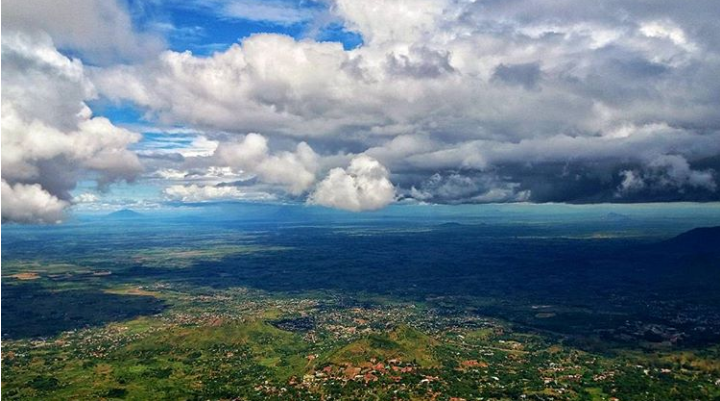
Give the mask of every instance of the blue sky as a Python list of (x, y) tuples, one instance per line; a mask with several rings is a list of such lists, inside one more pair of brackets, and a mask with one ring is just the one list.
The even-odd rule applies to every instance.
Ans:
[(341, 42), (347, 50), (354, 48), (362, 44), (362, 38), (359, 33), (345, 29), (343, 22), (329, 16), (328, 11), (329, 3), (318, 1), (287, 1), (283, 0), (263, 1), (248, 0), (230, 1), (209, 1), (192, 2), (170, 1), (161, 3), (157, 6), (149, 5), (145, 2), (129, 2), (130, 10), (136, 10), (136, 23), (149, 29), (165, 30), (169, 48), (176, 51), (184, 51), (189, 50), (198, 55), (209, 55), (216, 51), (222, 51), (254, 34), (263, 33), (276, 33), (290, 36), (297, 39), (311, 38), (315, 40)]

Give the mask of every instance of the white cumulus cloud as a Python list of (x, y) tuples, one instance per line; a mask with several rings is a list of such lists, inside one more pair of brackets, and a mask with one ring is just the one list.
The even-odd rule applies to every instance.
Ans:
[(65, 208), (69, 206), (69, 203), (58, 198), (45, 191), (39, 184), (22, 184), (18, 183), (13, 185), (9, 184), (3, 179), (1, 184), (2, 210), (2, 218), (3, 222), (8, 221), (27, 223), (43, 223), (50, 224), (59, 222), (63, 219)]
[(34, 221), (26, 214), (38, 210), (37, 221), (48, 221), (48, 216), (59, 217), (57, 209), (69, 205), (71, 191), (82, 174), (91, 170), (100, 187), (117, 180), (134, 180), (142, 168), (137, 156), (126, 148), (140, 139), (140, 135), (114, 125), (106, 118), (94, 117), (85, 102), (95, 97), (95, 88), (85, 75), (83, 64), (79, 60), (66, 57), (56, 49), (50, 37), (44, 34), (31, 35), (15, 32), (2, 32), (2, 178), (15, 193), (32, 194), (35, 199), (43, 199), (44, 207), (25, 207), (19, 203), (10, 201), (2, 205), (4, 218)]
[(377, 210), (384, 207), (393, 202), (395, 195), (395, 189), (389, 178), (389, 171), (376, 160), (366, 155), (359, 155), (352, 159), (347, 169), (338, 167), (331, 170), (325, 179), (319, 183), (308, 199), (308, 203), (353, 211)]
[(215, 152), (219, 162), (242, 171), (255, 174), (265, 183), (279, 185), (293, 195), (299, 195), (306, 191), (315, 181), (315, 174), (318, 167), (318, 157), (311, 147), (304, 142), (298, 144), (294, 152), (284, 151), (273, 153), (269, 152), (268, 141), (264, 136), (254, 133), (250, 133), (241, 140), (236, 142), (225, 142), (220, 144)]

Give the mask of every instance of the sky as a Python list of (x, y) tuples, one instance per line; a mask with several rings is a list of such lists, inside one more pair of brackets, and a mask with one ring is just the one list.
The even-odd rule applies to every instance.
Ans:
[(715, 0), (605, 0), (601, 1), (461, 0), (47, 0), (3, 0), (2, 9), (2, 222), (55, 223), (78, 211), (161, 208), (168, 205), (243, 202), (306, 204), (357, 212), (380, 210), (391, 205), (416, 204), (714, 202), (720, 200), (720, 3)]

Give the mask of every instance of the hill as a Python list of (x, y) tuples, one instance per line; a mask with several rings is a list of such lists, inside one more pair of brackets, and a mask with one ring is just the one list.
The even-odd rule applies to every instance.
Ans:
[(720, 253), (720, 226), (715, 227), (710, 227), (696, 228), (681, 234), (659, 244), (667, 251), (694, 253)]
[(353, 342), (334, 352), (327, 357), (325, 361), (336, 365), (347, 363), (360, 364), (374, 358), (384, 362), (392, 359), (397, 359), (407, 362), (414, 362), (423, 367), (430, 367), (435, 366), (437, 362), (433, 354), (433, 350), (436, 343), (431, 337), (408, 326), (402, 325), (387, 333), (371, 334)]

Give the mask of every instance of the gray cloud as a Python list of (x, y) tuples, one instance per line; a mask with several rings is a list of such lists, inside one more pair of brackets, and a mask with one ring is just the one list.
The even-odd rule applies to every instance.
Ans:
[(539, 63), (525, 63), (523, 64), (509, 65), (501, 64), (497, 66), (493, 74), (493, 77), (509, 84), (519, 85), (529, 90), (536, 88), (537, 85), (541, 77), (541, 71)]
[(454, 71), (449, 59), (449, 52), (438, 50), (433, 50), (423, 47), (418, 48), (411, 48), (408, 54), (395, 54), (394, 52), (387, 55), (387, 68), (390, 75), (407, 76), (417, 79), (432, 78), (437, 78), (444, 74), (450, 73)]
[(2, 24), (3, 30), (18, 31), (34, 34), (47, 32), (59, 47), (68, 48), (81, 52), (86, 58), (103, 65), (113, 61), (129, 61), (152, 56), (164, 48), (164, 42), (159, 35), (149, 32), (138, 32), (125, 6), (115, 0), (8, 0), (3, 2)]
[(701, 170), (692, 168), (684, 157), (676, 155), (663, 155), (649, 161), (641, 169), (624, 170), (619, 173), (623, 178), (618, 188), (617, 196), (621, 197), (645, 192), (647, 191), (655, 195), (675, 196), (681, 198), (687, 193), (697, 193), (714, 194), (717, 190), (716, 173), (713, 169)]
[(520, 184), (503, 180), (491, 172), (467, 172), (463, 174), (455, 172), (445, 174), (436, 173), (421, 183), (417, 188), (413, 186), (407, 195), (412, 198), (422, 201), (437, 203), (480, 203), (529, 201), (530, 191), (520, 189)]

